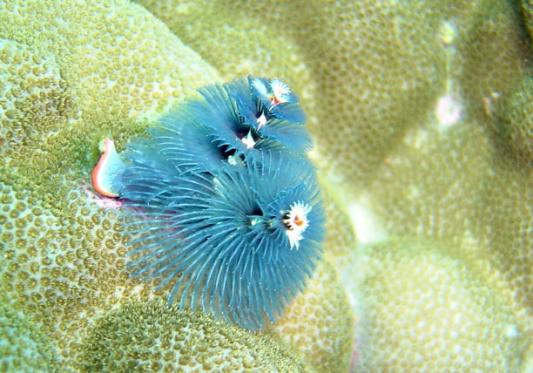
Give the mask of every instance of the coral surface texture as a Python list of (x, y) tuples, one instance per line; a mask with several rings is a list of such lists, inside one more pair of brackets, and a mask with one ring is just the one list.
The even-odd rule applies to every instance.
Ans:
[[(295, 0), (291, 1), (183, 0), (0, 0), (0, 372), (138, 372), (161, 371), (196, 372), (533, 372), (533, 2), (529, 0)], [(179, 104), (200, 98), (199, 88), (252, 76), (285, 82), (298, 97), (310, 138), (287, 132), (283, 140), (299, 146), (316, 171), (325, 218), (325, 237), (315, 264), (296, 294), (275, 294), (283, 301), (278, 317), (257, 321), (253, 330), (209, 311), (209, 307), (190, 308), (167, 303), (168, 291), (157, 276), (132, 276), (131, 231), (122, 218), (122, 201), (95, 193), (90, 174), (99, 160), (102, 139), (112, 139), (118, 153), (134, 148), (136, 139), (148, 136)], [(262, 293), (263, 273), (275, 273), (288, 280), (297, 275), (282, 265), (275, 266), (263, 255), (261, 271), (239, 264), (253, 280), (249, 285), (227, 267), (234, 280), (225, 291)], [(271, 184), (247, 185), (228, 191), (245, 199), (245, 190), (269, 194)], [(200, 254), (190, 260), (204, 273), (221, 264)], [(173, 133), (194, 156), (197, 133)], [(208, 250), (214, 243), (191, 232), (189, 240)], [(246, 119), (263, 132), (273, 131), (270, 126), (253, 115)], [(215, 177), (211, 186), (215, 192), (228, 185)], [(262, 309), (269, 300), (254, 296), (255, 307)], [(227, 308), (247, 307), (227, 297)], [(216, 237), (219, 227), (215, 221), (206, 224)], [(288, 163), (289, 177), (297, 178), (298, 171)], [(253, 241), (246, 248), (256, 253)], [(150, 251), (156, 259), (162, 251)]]

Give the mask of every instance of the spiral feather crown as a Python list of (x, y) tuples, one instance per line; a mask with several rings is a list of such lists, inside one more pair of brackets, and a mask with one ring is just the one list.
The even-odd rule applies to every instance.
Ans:
[(181, 307), (199, 308), (249, 329), (262, 329), (267, 322), (274, 322), (286, 306), (302, 289), (321, 255), (323, 234), (324, 216), (314, 170), (303, 152), (311, 144), (305, 126), (305, 118), (296, 97), (285, 83), (278, 80), (249, 77), (225, 84), (200, 88), (200, 99), (189, 100), (161, 119), (156, 127), (150, 130), (150, 137), (133, 140), (120, 155), (121, 170), (113, 169), (113, 175), (106, 175), (106, 169), (100, 166), (101, 178), (113, 186), (107, 195), (117, 195), (122, 202), (125, 231), (130, 237), (129, 269), (132, 276), (156, 281), (158, 289), (169, 289), (169, 303), (177, 301)]

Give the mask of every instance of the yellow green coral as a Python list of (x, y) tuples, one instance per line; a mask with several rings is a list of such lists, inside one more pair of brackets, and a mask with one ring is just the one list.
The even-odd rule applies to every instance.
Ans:
[[(257, 53), (261, 54), (261, 73), (272, 76), (282, 76), (304, 94), (303, 104), (309, 114), (311, 131), (316, 135), (317, 151), (338, 169), (352, 184), (364, 183), (363, 176), (374, 171), (384, 156), (384, 151), (393, 145), (404, 131), (431, 101), (432, 95), (444, 84), (440, 72), (444, 70), (444, 51), (439, 48), (432, 49), (424, 48), (432, 39), (431, 31), (437, 21), (438, 11), (426, 6), (397, 2), (384, 4), (371, 2), (339, 2), (326, 6), (320, 1), (307, 2), (305, 7), (296, 2), (280, 2), (273, 4), (249, 2), (236, 6), (230, 1), (200, 3), (192, 2), (143, 0), (139, 2), (165, 20), (176, 34), (188, 42), (216, 67), (232, 73)], [(234, 51), (239, 48), (215, 48), (219, 45), (233, 45), (232, 32), (220, 32), (219, 21), (227, 24), (222, 30), (242, 24), (241, 30), (248, 30), (251, 24), (273, 30), (259, 34), (244, 32), (240, 37), (256, 46), (236, 56)], [(402, 27), (401, 22), (407, 16), (421, 28)], [(270, 58), (270, 52), (285, 50), (282, 58)], [(408, 62), (417, 59), (416, 69), (411, 67)], [(199, 34), (211, 36), (203, 39), (194, 36)], [(415, 99), (418, 105), (409, 105)]]
[(499, 138), (502, 147), (504, 152), (518, 163), (520, 167), (533, 167), (533, 70), (522, 79), (520, 79), (515, 88), (510, 94), (503, 98), (495, 110), (494, 117), (495, 125), (497, 129), (496, 134)]
[[(533, 256), (530, 249), (533, 242), (530, 228), (533, 223), (531, 211), (530, 174), (517, 169), (504, 158), (495, 157), (499, 152), (492, 143), (489, 131), (475, 122), (461, 121), (456, 128), (443, 132), (431, 124), (410, 133), (404, 144), (391, 154), (390, 162), (383, 166), (383, 172), (371, 183), (366, 197), (369, 201), (367, 210), (376, 217), (382, 230), (393, 236), (411, 236), (418, 235), (452, 243), (450, 250), (458, 251), (465, 262), (484, 260), (497, 271), (505, 274), (514, 284), (512, 288), (516, 298), (525, 306), (531, 307), (532, 272)], [(356, 207), (362, 203), (357, 200)]]
[(267, 337), (251, 334), (235, 326), (230, 326), (215, 320), (204, 314), (180, 311), (175, 307), (170, 308), (161, 302), (133, 302), (122, 306), (117, 310), (111, 311), (96, 322), (84, 343), (83, 371), (101, 371), (124, 372), (145, 371), (246, 372), (250, 371), (265, 372), (312, 372), (311, 368), (307, 367), (297, 358)]
[(50, 340), (38, 328), (33, 322), (21, 312), (13, 309), (7, 304), (7, 300), (2, 297), (0, 305), (0, 369), (4, 372), (49, 372), (56, 371), (58, 367), (54, 349)]
[(117, 1), (78, 2), (72, 1), (59, 2), (51, 1), (7, 1), (0, 4), (0, 19), (2, 23), (2, 37), (24, 44), (41, 53), (47, 52), (54, 56), (61, 69), (61, 73), (75, 96), (82, 118), (93, 120), (113, 120), (157, 113), (174, 99), (192, 93), (194, 88), (212, 81), (217, 75), (213, 68), (202, 61), (196, 53), (186, 46), (159, 21), (142, 8), (125, 0)]
[(339, 268), (342, 264), (351, 254), (357, 245), (357, 238), (354, 231), (349, 213), (343, 200), (332, 184), (325, 179), (321, 179), (319, 182), (321, 189), (321, 193), (323, 200), (326, 218), (325, 226), (326, 232), (324, 243), (324, 253), (326, 260), (333, 264), (334, 268)]
[(533, 38), (533, 2), (532, 4), (530, 0), (523, 0), (521, 1), (522, 7), (522, 11), (524, 22), (528, 30), (530, 37)]
[(2, 110), (1, 128), (10, 146), (2, 146), (3, 155), (0, 173), (2, 238), (1, 243), (3, 258), (0, 268), (2, 287), (20, 308), (37, 319), (57, 343), (64, 368), (75, 369), (81, 339), (87, 323), (103, 310), (133, 294), (146, 295), (141, 285), (131, 282), (124, 270), (125, 249), (114, 211), (104, 209), (89, 189), (88, 175), (96, 159), (98, 143), (103, 136), (114, 135), (120, 144), (147, 125), (139, 120), (142, 116), (164, 111), (173, 102), (190, 94), (196, 88), (217, 79), (217, 72), (181, 42), (159, 21), (142, 8), (125, 1), (101, 1), (92, 3), (40, 1), (11, 1), (0, 3), (1, 70), (2, 84), (0, 103)]
[(444, 368), (454, 371), (518, 371), (522, 364), (527, 346), (527, 327), (514, 315), (511, 305), (465, 265), (462, 261), (442, 252), (443, 247), (436, 243), (404, 240), (393, 240), (386, 243), (365, 248), (354, 254), (345, 275), (350, 280), (360, 316), (357, 332), (358, 359), (357, 366), (362, 371), (439, 371)]
[[(104, 209), (88, 187), (88, 175), (96, 159), (99, 140), (112, 136), (120, 148), (172, 105), (205, 84), (250, 73), (286, 80), (302, 99), (317, 146), (311, 154), (324, 181), (328, 224), (326, 255), (340, 275), (361, 273), (361, 277), (341, 277), (356, 315), (359, 338), (355, 351), (356, 367), (371, 370), (418, 365), (417, 354), (432, 356), (434, 346), (449, 346), (433, 363), (433, 369), (491, 364), (488, 368), (531, 366), (531, 348), (526, 349), (533, 294), (533, 221), (531, 183), (531, 67), (531, 4), (493, 0), (431, 2), (377, 1), (308, 2), (304, 8), (297, 2), (139, 1), (143, 6), (125, 1), (98, 0), (93, 2), (8, 0), (0, 3), (0, 213), (1, 287), (15, 303), (12, 309), (29, 315), (50, 335), (65, 370), (79, 370), (90, 360), (84, 360), (88, 335), (98, 335), (92, 324), (98, 319), (108, 320), (114, 307), (125, 310), (124, 302), (159, 297), (124, 273), (126, 250), (114, 209)], [(415, 330), (426, 336), (434, 328), (441, 330), (444, 311), (454, 315), (461, 311), (469, 331), (449, 329), (459, 337), (455, 344), (448, 333), (431, 345), (406, 333)], [(308, 361), (347, 361), (321, 348), (338, 342), (344, 356), (349, 338), (344, 336), (302, 348)], [(322, 327), (283, 331), (285, 341), (307, 340), (315, 333), (330, 336), (339, 326), (325, 323)], [(419, 306), (435, 317), (420, 326), (416, 317)], [(364, 245), (398, 236), (411, 238), (368, 248)], [(335, 300), (324, 295), (322, 304), (312, 303), (314, 310), (328, 309)], [(303, 300), (322, 290), (322, 282), (312, 282)], [(484, 332), (503, 349), (479, 342)], [(454, 310), (435, 293), (456, 301)], [(418, 296), (427, 296), (431, 302), (420, 305)], [(360, 241), (350, 230), (350, 217)], [(346, 267), (348, 257), (359, 258)]]
[(0, 102), (0, 148), (3, 152), (11, 147), (16, 148), (16, 144), (27, 143), (33, 139), (42, 139), (66, 124), (66, 116), (74, 113), (69, 113), (70, 104), (66, 83), (62, 77), (60, 69), (52, 54), (38, 52), (28, 46), (9, 39), (0, 39)]
[(350, 365), (354, 338), (355, 322), (346, 294), (333, 267), (326, 262), (322, 262), (316, 270), (315, 274), (306, 284), (306, 290), (295, 298), (282, 317), (271, 327), (270, 332), (301, 353), (310, 364), (319, 372), (347, 372)]

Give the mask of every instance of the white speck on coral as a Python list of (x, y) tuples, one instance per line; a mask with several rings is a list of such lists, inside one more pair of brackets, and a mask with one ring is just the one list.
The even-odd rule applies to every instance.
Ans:
[(516, 326), (511, 324), (506, 327), (505, 334), (508, 338), (513, 338), (511, 339), (517, 338), (520, 334)]
[(415, 200), (419, 198), (421, 194), (419, 188), (415, 185), (410, 185), (408, 189), (410, 199)]
[(462, 239), (463, 247), (467, 249), (470, 248), (475, 248), (479, 244), (472, 233), (469, 229), (466, 229), (463, 235)]
[(449, 308), (452, 310), (458, 309), (458, 305), (459, 306), (457, 302), (453, 301), (449, 304)]
[(410, 90), (411, 88), (410, 82), (404, 80), (401, 85), (401, 90), (406, 91)]
[(435, 114), (439, 123), (440, 128), (444, 130), (454, 125), (461, 119), (462, 113), (462, 107), (458, 99), (451, 95), (447, 94), (439, 99), (436, 107)]
[(405, 143), (419, 150), (422, 146), (428, 139), (429, 138), (427, 130), (423, 129), (416, 129), (410, 131), (405, 135), (404, 140)]
[(144, 288), (144, 285), (141, 284), (136, 286), (132, 289), (131, 293), (134, 295), (140, 295)]
[(369, 205), (367, 196), (366, 196), (353, 203), (349, 207), (349, 213), (353, 222), (357, 237), (361, 244), (369, 244), (383, 241), (388, 237), (384, 229), (379, 222), (377, 218), (373, 213)]
[(248, 74), (246, 73), (253, 70), (254, 70), (254, 63), (256, 63), (256, 61), (249, 59), (243, 58), (236, 66), (236, 71), (240, 72), (244, 75)]
[(125, 288), (120, 286), (116, 288), (114, 292), (114, 297), (118, 299), (121, 299), (124, 293)]
[(454, 41), (458, 33), (456, 25), (451, 21), (447, 20), (447, 21), (442, 22), (438, 32), (439, 39), (446, 45), (451, 45)]
[(175, 5), (173, 9), (173, 10), (176, 13), (173, 13), (181, 16), (185, 16), (190, 14), (194, 7), (195, 6), (191, 3), (189, 4), (183, 4)]

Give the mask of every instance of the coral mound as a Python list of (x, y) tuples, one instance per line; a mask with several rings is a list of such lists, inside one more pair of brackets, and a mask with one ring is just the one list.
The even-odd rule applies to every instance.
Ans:
[(16, 311), (7, 305), (6, 299), (1, 299), (0, 310), (0, 370), (4, 372), (43, 372), (54, 371), (57, 367), (57, 363), (56, 356), (51, 343), (46, 337), (31, 320), (23, 315), (20, 311)]
[(110, 371), (117, 372), (140, 371), (201, 371), (212, 372), (217, 371), (238, 372), (253, 371), (276, 372), (312, 372), (305, 365), (279, 345), (265, 337), (250, 334), (239, 328), (214, 320), (205, 314), (180, 311), (176, 307), (170, 308), (161, 302), (146, 303), (134, 302), (122, 306), (117, 310), (111, 311), (96, 322), (84, 344), (85, 348), (84, 371)]
[(519, 371), (527, 346), (527, 328), (513, 313), (512, 306), (480, 277), (460, 261), (442, 252), (442, 246), (414, 241), (392, 241), (388, 243), (360, 249), (346, 268), (345, 280), (350, 280), (359, 317), (357, 344), (359, 351), (357, 369), (363, 371), (441, 371), (444, 367), (454, 371)]
[(286, 310), (284, 316), (274, 324), (270, 332), (278, 337), (303, 355), (307, 361), (319, 372), (344, 372), (348, 370), (351, 358), (355, 329), (354, 320), (346, 294), (334, 268), (326, 262), (322, 262), (316, 270), (314, 276), (306, 283), (306, 289), (302, 294), (298, 295)]
[(515, 90), (501, 101), (495, 114), (495, 118), (498, 128), (497, 134), (500, 140), (504, 142), (504, 149), (508, 152), (510, 157), (516, 161), (520, 167), (533, 168), (533, 69), (527, 76), (519, 81)]
[(26, 144), (32, 140), (37, 140), (49, 135), (65, 124), (64, 118), (68, 115), (71, 104), (67, 90), (67, 84), (61, 76), (61, 71), (53, 55), (46, 53), (40, 53), (29, 46), (9, 39), (0, 39), (0, 97), (4, 98), (0, 102), (0, 153), (6, 151), (10, 148), (15, 148), (19, 144)]

